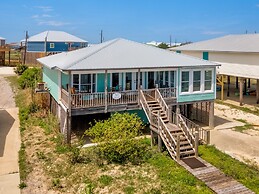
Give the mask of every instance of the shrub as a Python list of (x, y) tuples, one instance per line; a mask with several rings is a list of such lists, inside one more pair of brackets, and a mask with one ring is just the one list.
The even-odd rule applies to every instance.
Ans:
[(28, 70), (27, 68), (19, 78), (18, 81), (19, 86), (23, 89), (28, 88), (33, 88), (37, 82), (40, 82), (41, 78), (41, 69), (37, 68), (29, 68)]
[(19, 64), (14, 68), (14, 72), (18, 75), (22, 75), (25, 70), (28, 69), (28, 66), (22, 64)]
[(125, 113), (123, 114), (115, 113), (107, 120), (94, 123), (96, 124), (84, 133), (91, 136), (93, 142), (98, 143), (98, 147), (100, 154), (100, 156), (105, 158), (109, 162), (123, 163), (127, 162), (138, 163), (142, 161), (147, 154), (148, 147), (145, 143), (135, 138), (140, 134), (140, 130), (144, 127), (142, 123), (141, 119), (134, 114)]

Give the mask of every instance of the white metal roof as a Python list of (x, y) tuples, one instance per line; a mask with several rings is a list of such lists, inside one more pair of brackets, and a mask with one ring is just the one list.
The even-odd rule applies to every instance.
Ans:
[(45, 40), (45, 39), (49, 42), (88, 42), (86, 41), (68, 33), (61, 31), (44, 31), (44, 32), (37, 34), (28, 38), (28, 42), (44, 42)]
[(0, 36), (0, 40), (5, 40), (5, 38), (1, 37)]
[(259, 66), (255, 65), (242, 64), (230, 63), (226, 63), (220, 62), (218, 63), (222, 65), (219, 67), (217, 67), (217, 74), (233, 76), (242, 77), (244, 78), (259, 79)]
[(225, 52), (223, 51), (230, 52), (259, 52), (259, 34), (243, 34), (241, 35), (229, 35), (213, 39), (198, 42), (185, 45), (178, 47), (171, 48), (170, 50), (191, 51), (220, 51)]
[(131, 41), (123, 39), (115, 39), (93, 46), (80, 49), (73, 51), (62, 53), (38, 59), (39, 62), (46, 66), (50, 68), (58, 68), (64, 70), (88, 70), (123, 69), (152, 68), (166, 68), (179, 67), (202, 66), (215, 66), (218, 64), (181, 54), (174, 53), (169, 51), (158, 48), (144, 44)]

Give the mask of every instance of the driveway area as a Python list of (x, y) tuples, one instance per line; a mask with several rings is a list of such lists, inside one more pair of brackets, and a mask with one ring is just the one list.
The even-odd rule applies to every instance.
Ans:
[(19, 128), (18, 109), (15, 105), (13, 93), (11, 88), (8, 83), (4, 78), (5, 76), (14, 75), (13, 68), (7, 67), (0, 67), (0, 127), (0, 194), (19, 194), (20, 190), (18, 186), (20, 182), (19, 174), (18, 157), (18, 152), (20, 148), (20, 137)]

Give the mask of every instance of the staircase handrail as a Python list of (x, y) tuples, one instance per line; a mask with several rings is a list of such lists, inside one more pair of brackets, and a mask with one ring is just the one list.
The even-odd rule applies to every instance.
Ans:
[(157, 99), (156, 99), (162, 107), (166, 113), (168, 118), (169, 118), (169, 108), (161, 94), (158, 88), (155, 89), (155, 90), (157, 94), (156, 97), (157, 95)]
[(145, 97), (142, 89), (140, 89), (140, 97), (139, 95), (140, 99), (140, 102), (144, 110), (144, 111), (146, 114), (150, 124), (152, 124), (150, 116), (151, 117), (150, 113), (151, 114), (152, 113), (150, 107), (149, 107)]
[[(180, 126), (183, 130), (183, 131), (193, 147), (194, 147), (195, 143), (195, 139), (193, 135), (190, 130), (186, 124), (186, 123), (180, 114), (177, 114), (178, 120), (179, 118), (178, 123), (179, 121), (178, 125), (180, 125)], [(181, 124), (182, 122), (183, 126)]]

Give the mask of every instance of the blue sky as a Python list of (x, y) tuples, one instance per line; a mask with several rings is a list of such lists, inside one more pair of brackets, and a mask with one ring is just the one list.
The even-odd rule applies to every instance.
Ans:
[(241, 34), (246, 32), (250, 33), (259, 32), (259, 0), (13, 0), (11, 1), (1, 1), (0, 5), (1, 9), (0, 14), (0, 36), (5, 37), (8, 42), (18, 41), (24, 38), (25, 31), (29, 30), (29, 35), (33, 35), (46, 30), (62, 30), (71, 33), (92, 43), (99, 42), (101, 28), (103, 31), (105, 40), (121, 37), (141, 42), (146, 42), (154, 40), (158, 41), (169, 42), (170, 34), (173, 40), (178, 42), (191, 41), (195, 42), (229, 34)]

